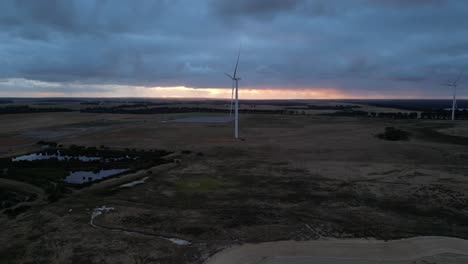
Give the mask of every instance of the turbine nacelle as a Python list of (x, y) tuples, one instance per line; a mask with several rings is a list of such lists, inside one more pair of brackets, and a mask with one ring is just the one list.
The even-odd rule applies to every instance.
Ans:
[(227, 73), (224, 74), (230, 78), (230, 79), (235, 80), (241, 80), (241, 78), (240, 77), (236, 77), (236, 78)]

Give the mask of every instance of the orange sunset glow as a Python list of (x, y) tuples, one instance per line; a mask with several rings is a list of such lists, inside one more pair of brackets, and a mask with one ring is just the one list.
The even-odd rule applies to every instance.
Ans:
[[(110, 85), (104, 85), (95, 92), (75, 92), (71, 93), (59, 92), (37, 92), (34, 96), (41, 97), (64, 97), (68, 96), (85, 97), (138, 97), (161, 98), (197, 98), (220, 99), (226, 99), (231, 97), (231, 88), (195, 88), (182, 86), (168, 87), (144, 87), (140, 86)], [(330, 99), (334, 99), (351, 98), (352, 96), (338, 89), (332, 88), (304, 88), (300, 89), (264, 88), (240, 88), (239, 93), (240, 99)]]
[[(245, 88), (239, 91), (239, 96), (243, 99), (313, 99), (311, 98), (320, 99), (334, 99), (347, 97), (344, 93), (335, 89), (325, 88), (295, 89), (253, 89)], [(181, 97), (204, 98), (214, 98), (218, 99), (223, 98), (231, 98), (231, 90), (224, 88), (199, 88), (179, 87), (163, 88), (159, 87), (157, 88), (150, 88), (148, 92), (145, 92), (146, 96), (151, 97), (173, 97), (177, 98)]]
[[(215, 99), (227, 99), (231, 98), (231, 88), (195, 88), (182, 86), (168, 87), (144, 87), (140, 86), (110, 85), (103, 85), (99, 87), (105, 88), (92, 92), (88, 91), (60, 92), (39, 92), (23, 94), (16, 93), (14, 94), (0, 92), (0, 96), (35, 97), (66, 97), (70, 96), (77, 97), (103, 97), (107, 98), (130, 97), (165, 98), (192, 98)], [(407, 99), (422, 98), (431, 99), (435, 97), (425, 96), (424, 93), (416, 91), (407, 92), (403, 94), (395, 92), (391, 94), (374, 91), (347, 92), (342, 89), (329, 88), (239, 88), (239, 98), (242, 100), (260, 100), (265, 99), (269, 100), (284, 99), (349, 99)], [(459, 98), (466, 98), (464, 95)]]

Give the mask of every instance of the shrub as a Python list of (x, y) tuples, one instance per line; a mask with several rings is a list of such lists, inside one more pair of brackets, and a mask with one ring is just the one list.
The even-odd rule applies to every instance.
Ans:
[(393, 127), (386, 127), (385, 130), (385, 132), (378, 134), (377, 137), (381, 139), (393, 141), (405, 140), (409, 140), (409, 137), (410, 133), (406, 131), (401, 130)]

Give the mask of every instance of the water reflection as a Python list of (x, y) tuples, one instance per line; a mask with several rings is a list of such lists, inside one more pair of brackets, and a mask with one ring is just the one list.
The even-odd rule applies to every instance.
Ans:
[(123, 157), (111, 158), (107, 158), (92, 156), (86, 156), (82, 155), (76, 156), (62, 155), (59, 150), (55, 154), (43, 153), (39, 152), (37, 153), (33, 153), (20, 156), (13, 158), (12, 159), (13, 162), (18, 161), (30, 161), (41, 160), (56, 159), (60, 161), (75, 159), (85, 162), (100, 160), (107, 162), (114, 161), (118, 161), (126, 159), (131, 159), (135, 160), (139, 157), (135, 157), (131, 158), (131, 157), (127, 155)]
[(87, 171), (81, 171), (71, 172), (65, 179), (66, 182), (74, 184), (80, 184), (90, 182), (104, 178), (109, 177), (126, 171), (129, 169), (109, 169), (107, 170), (100, 170), (99, 172)]

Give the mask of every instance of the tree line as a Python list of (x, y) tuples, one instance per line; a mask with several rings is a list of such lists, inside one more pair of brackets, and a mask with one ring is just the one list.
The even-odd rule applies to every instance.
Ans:
[(73, 110), (65, 108), (34, 108), (27, 106), (7, 106), (5, 107), (0, 107), (0, 115), (5, 114), (11, 114), (32, 113), (53, 112), (69, 112), (73, 111)]
[[(355, 111), (339, 111), (332, 113), (326, 113), (321, 115), (330, 116), (337, 116), (360, 117), (382, 118), (393, 119), (422, 119), (445, 120), (450, 120), (452, 114), (451, 110), (439, 109), (441, 110), (434, 110), (420, 113), (416, 112), (377, 112)], [(468, 120), (468, 110), (465, 109), (456, 111), (455, 116), (456, 119)]]
[[(222, 109), (199, 107), (165, 107), (145, 108), (133, 109), (123, 108), (120, 106), (113, 107), (100, 107), (86, 108), (79, 111), (86, 113), (103, 113), (126, 114), (157, 114), (180, 113), (202, 112), (217, 113), (228, 113), (231, 111), (228, 109)], [(288, 111), (282, 110), (253, 109), (239, 109), (239, 113), (254, 113), (277, 114), (282, 114)]]

